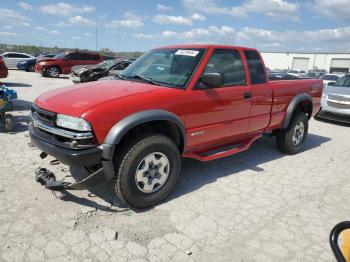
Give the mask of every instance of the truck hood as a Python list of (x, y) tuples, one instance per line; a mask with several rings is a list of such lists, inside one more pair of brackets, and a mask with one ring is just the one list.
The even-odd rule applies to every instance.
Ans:
[(129, 96), (157, 90), (161, 89), (166, 87), (153, 85), (145, 83), (122, 80), (113, 80), (109, 81), (101, 81), (82, 84), (56, 89), (45, 93), (36, 98), (35, 103), (40, 108), (53, 112), (79, 117), (91, 108), (100, 104), (113, 100)]

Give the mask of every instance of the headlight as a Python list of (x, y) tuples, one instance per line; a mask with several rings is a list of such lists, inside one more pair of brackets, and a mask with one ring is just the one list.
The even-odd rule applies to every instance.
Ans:
[(325, 93), (323, 93), (322, 96), (322, 98), (327, 98), (327, 94)]
[(58, 114), (57, 117), (56, 122), (57, 126), (63, 127), (69, 129), (80, 131), (91, 131), (91, 127), (89, 123), (85, 120), (81, 118), (74, 117), (60, 114)]
[(40, 62), (40, 65), (45, 65), (47, 63), (45, 62)]

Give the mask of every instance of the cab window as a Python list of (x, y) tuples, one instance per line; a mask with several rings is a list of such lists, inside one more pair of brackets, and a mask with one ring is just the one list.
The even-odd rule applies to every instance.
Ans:
[(266, 83), (266, 76), (263, 64), (261, 59), (259, 55), (256, 51), (250, 50), (245, 50), (244, 52), (247, 60), (251, 82), (251, 84), (261, 84)]
[(222, 75), (224, 82), (224, 86), (238, 86), (246, 84), (246, 80), (243, 62), (238, 51), (237, 50), (225, 49), (226, 50), (220, 49), (216, 49), (213, 53), (205, 68), (204, 73), (219, 73)]

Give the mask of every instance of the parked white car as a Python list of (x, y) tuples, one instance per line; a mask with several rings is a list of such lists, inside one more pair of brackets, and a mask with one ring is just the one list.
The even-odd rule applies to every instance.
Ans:
[(34, 56), (25, 53), (11, 52), (6, 52), (2, 54), (4, 58), (5, 63), (8, 68), (17, 68), (17, 64), (20, 62), (35, 58)]
[(286, 74), (292, 75), (298, 77), (302, 74), (306, 72), (303, 70), (298, 70), (290, 69), (286, 71), (288, 73)]
[(335, 83), (330, 83), (324, 88), (322, 97), (321, 102), (321, 110), (316, 116), (316, 118), (322, 118), (350, 124), (350, 73), (338, 79)]
[(323, 75), (320, 79), (324, 80), (323, 81), (324, 87), (329, 83), (331, 82), (335, 82), (341, 77), (345, 75), (343, 74), (337, 74), (333, 73), (331, 74), (327, 74)]

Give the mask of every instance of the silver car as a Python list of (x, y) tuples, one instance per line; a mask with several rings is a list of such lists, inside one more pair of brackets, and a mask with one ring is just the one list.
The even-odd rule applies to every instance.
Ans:
[(316, 118), (322, 118), (350, 124), (350, 73), (338, 79), (335, 83), (327, 85), (323, 91), (321, 102), (321, 111), (317, 114)]
[(17, 68), (17, 64), (20, 62), (31, 59), (36, 58), (33, 56), (25, 53), (11, 52), (6, 52), (1, 55), (5, 58), (4, 59), (5, 63), (8, 68)]

